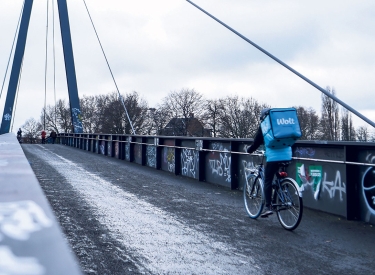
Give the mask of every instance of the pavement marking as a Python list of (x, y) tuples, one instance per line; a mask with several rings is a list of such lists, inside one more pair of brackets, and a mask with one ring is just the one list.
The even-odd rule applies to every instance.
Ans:
[(252, 257), (240, 253), (228, 244), (216, 240), (212, 234), (209, 236), (180, 221), (168, 213), (141, 199), (136, 196), (117, 187), (73, 162), (41, 146), (42, 149), (37, 154), (61, 174), (82, 197), (93, 210), (99, 222), (108, 229), (112, 237), (121, 243), (130, 250), (132, 255), (152, 274), (257, 274), (263, 273)]

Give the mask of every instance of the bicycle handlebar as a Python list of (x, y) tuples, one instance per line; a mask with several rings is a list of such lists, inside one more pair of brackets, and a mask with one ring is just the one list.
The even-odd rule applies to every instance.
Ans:
[(257, 150), (255, 151), (249, 155), (259, 156), (263, 157), (265, 152), (261, 150)]

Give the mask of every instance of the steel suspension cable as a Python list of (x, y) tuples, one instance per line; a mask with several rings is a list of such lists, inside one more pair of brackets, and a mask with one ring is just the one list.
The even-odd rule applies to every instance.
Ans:
[(6, 70), (3, 81), (2, 86), (0, 93), (0, 100), (2, 95), (4, 85), (8, 71), (9, 67), (10, 61), (14, 47), (15, 42), (19, 28), (20, 23), (22, 16), (22, 14), (24, 9), (25, 1), (22, 7), (20, 13), (18, 22), (15, 33), (13, 40), (13, 41), (7, 65)]
[(360, 113), (356, 110), (345, 103), (332, 94), (310, 80), (295, 70), (279, 59), (270, 53), (253, 42), (235, 30), (212, 15), (189, 0), (185, 0), (207, 15), (229, 30), (231, 31), (268, 56), (302, 79), (338, 103), (372, 126), (375, 127), (375, 123)]
[(48, 50), (48, 27), (49, 19), (48, 21), (49, 11), (49, 0), (47, 0), (47, 10), (46, 27), (46, 40), (45, 57), (45, 86), (44, 103), (44, 109), (43, 128), (45, 131), (46, 127), (46, 103), (47, 85), (47, 68)]
[(136, 135), (132, 122), (130, 118), (126, 107), (122, 96), (121, 95), (117, 84), (113, 74), (107, 58), (103, 48), (97, 32), (93, 21), (87, 6), (85, 0), (83, 0), (85, 6), (91, 22), (97, 38), (103, 54), (104, 56), (108, 67), (113, 80), (121, 102), (123, 106), (125, 111), (131, 127), (134, 135), (135, 133)]

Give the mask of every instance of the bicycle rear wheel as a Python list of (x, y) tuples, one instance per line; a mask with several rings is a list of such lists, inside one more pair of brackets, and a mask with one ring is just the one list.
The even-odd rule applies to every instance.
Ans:
[(301, 222), (303, 211), (303, 201), (299, 194), (299, 193), (296, 187), (290, 179), (284, 179), (281, 184), (281, 189), (279, 189), (276, 200), (277, 209), (277, 216), (280, 223), (285, 229), (291, 231), (298, 227), (299, 223)]
[(245, 209), (249, 216), (254, 219), (258, 218), (262, 211), (264, 206), (264, 202), (263, 183), (262, 179), (259, 176), (251, 175), (250, 176), (246, 182), (243, 189)]

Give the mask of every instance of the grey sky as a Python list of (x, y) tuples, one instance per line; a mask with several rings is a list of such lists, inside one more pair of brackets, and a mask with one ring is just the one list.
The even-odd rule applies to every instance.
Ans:
[[(251, 97), (275, 107), (301, 106), (312, 107), (320, 113), (321, 96), (320, 92), (232, 33), (184, 0), (141, 0), (137, 1), (119, 0), (86, 0), (121, 93), (136, 91), (153, 107), (170, 92), (190, 87), (212, 99), (232, 95)], [(322, 87), (334, 87), (340, 99), (375, 122), (374, 94), (375, 80), (375, 2), (371, 0), (352, 1), (306, 1), (192, 0), (197, 4)], [(70, 18), (79, 92), (80, 96), (108, 93), (114, 91), (115, 87), (97, 41), (82, 0), (67, 0)], [(44, 103), (44, 76), (46, 13), (47, 0), (35, 0), (30, 25), (13, 131), (17, 129), (30, 117), (38, 118)], [(23, 0), (1, 0), (0, 19), (0, 75), (1, 83), (4, 76), (12, 41)], [(68, 98), (57, 14), (55, 20), (56, 50), (56, 98)], [(52, 14), (50, 13), (49, 67), (47, 97), (47, 104), (54, 104), (52, 64)], [(0, 111), (2, 115), (8, 81), (7, 80), (0, 103)], [(367, 124), (355, 118), (356, 126)]]

